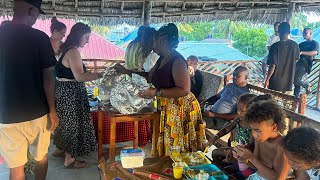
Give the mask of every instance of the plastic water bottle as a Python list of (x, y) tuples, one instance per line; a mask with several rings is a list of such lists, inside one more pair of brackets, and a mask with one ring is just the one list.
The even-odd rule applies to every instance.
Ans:
[(96, 98), (99, 94), (99, 90), (98, 86), (94, 86), (93, 91), (93, 98)]

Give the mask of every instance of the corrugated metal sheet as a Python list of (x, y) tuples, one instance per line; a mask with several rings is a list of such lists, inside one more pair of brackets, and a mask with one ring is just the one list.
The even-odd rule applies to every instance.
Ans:
[[(92, 31), (90, 38), (89, 43), (84, 46), (81, 50), (82, 57), (86, 59), (99, 59), (118, 60), (124, 60), (125, 52), (124, 50), (119, 47), (116, 46), (99, 35), (93, 32)], [(36, 23), (33, 27), (42, 31), (51, 36), (50, 28), (51, 22), (50, 18), (46, 20), (38, 19)], [(59, 19), (59, 21), (63, 22), (67, 27), (67, 31), (66, 36), (68, 35), (72, 27), (76, 22), (74, 20), (68, 19)], [(0, 17), (0, 22), (1, 22), (5, 19), (2, 17)]]
[(211, 59), (215, 59), (219, 61), (226, 60), (253, 60), (255, 59), (242, 53), (236, 49), (232, 47), (228, 46), (224, 44), (218, 43), (197, 42), (192, 41), (188, 42), (189, 41), (183, 41), (185, 42), (180, 42), (178, 45), (177, 51), (183, 55), (186, 58), (191, 55), (200, 56), (206, 56)]

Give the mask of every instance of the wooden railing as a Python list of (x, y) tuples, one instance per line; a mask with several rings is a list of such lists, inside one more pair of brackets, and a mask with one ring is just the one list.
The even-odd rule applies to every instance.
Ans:
[(122, 60), (113, 60), (97, 59), (84, 59), (83, 61), (86, 66), (87, 70), (90, 71), (95, 72), (99, 72), (103, 71), (108, 67), (112, 66), (117, 63), (124, 63), (124, 61)]
[[(221, 61), (199, 62), (198, 65), (198, 69), (203, 71), (222, 76), (231, 75), (234, 69), (240, 65), (248, 67), (250, 73), (249, 78), (249, 83), (261, 86), (263, 85), (263, 79), (261, 66), (261, 62), (257, 60), (246, 60), (244, 61)], [(320, 59), (314, 60), (312, 72), (304, 79), (310, 83), (312, 91), (307, 97), (307, 106), (320, 110)], [(106, 60), (100, 59), (102, 60), (85, 59), (84, 62), (86, 65), (88, 70), (98, 72), (103, 71), (107, 67), (111, 66), (117, 63), (122, 63), (125, 61), (117, 60)]]
[[(249, 83), (261, 86), (263, 85), (263, 76), (261, 66), (261, 62), (257, 60), (247, 60), (245, 61), (225, 61), (203, 62), (199, 62), (198, 65), (198, 69), (207, 72), (219, 75), (221, 76), (232, 75), (234, 69), (239, 66), (244, 66), (248, 68), (250, 73), (249, 78)], [(312, 90), (310, 94), (308, 94), (307, 99), (307, 106), (310, 107), (320, 110), (320, 60), (318, 60), (320, 59), (314, 60), (312, 71), (304, 80), (309, 82)]]

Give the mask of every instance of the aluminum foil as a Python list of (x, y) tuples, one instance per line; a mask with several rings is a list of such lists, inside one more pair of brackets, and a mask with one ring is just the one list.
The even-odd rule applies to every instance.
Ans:
[(149, 84), (148, 84), (146, 79), (136, 74), (133, 74), (131, 80), (125, 80), (123, 79), (112, 87), (110, 93), (110, 99), (111, 105), (115, 108), (122, 114), (132, 114), (137, 113), (142, 109), (147, 106), (152, 102), (153, 102), (153, 99), (146, 99), (139, 97), (139, 93), (143, 92), (149, 88)]
[(125, 75), (119, 73), (115, 70), (113, 66), (106, 68), (106, 69), (104, 73), (103, 77), (100, 81), (99, 85), (99, 89), (102, 89), (106, 91), (110, 91), (113, 86), (114, 86), (125, 78)]

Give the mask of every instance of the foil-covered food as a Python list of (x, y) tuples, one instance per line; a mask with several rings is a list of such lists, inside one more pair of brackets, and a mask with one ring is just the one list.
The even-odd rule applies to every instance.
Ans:
[(150, 87), (149, 86), (146, 80), (142, 77), (136, 74), (133, 74), (131, 80), (125, 80), (120, 82), (114, 86), (111, 90), (110, 95), (110, 99), (111, 105), (115, 108), (122, 114), (130, 114), (137, 113), (142, 109), (147, 106), (152, 102), (153, 102), (153, 99), (145, 99), (140, 97), (139, 94), (148, 89)]
[(136, 74), (133, 74), (131, 79), (126, 79), (124, 75), (117, 72), (112, 66), (106, 69), (102, 79), (99, 86), (100, 90), (100, 96), (108, 95), (108, 98), (110, 98), (110, 102), (112, 106), (116, 109), (122, 114), (132, 114), (137, 113), (152, 102), (153, 102), (153, 99), (145, 99), (140, 97), (139, 94), (148, 89), (149, 85), (144, 77), (140, 76)]
[(110, 91), (113, 86), (124, 79), (125, 79), (125, 75), (122, 74), (116, 71), (116, 69), (112, 66), (107, 68), (106, 68), (102, 79), (100, 80), (99, 87), (101, 89), (103, 89), (107, 91)]

